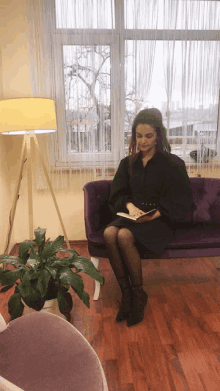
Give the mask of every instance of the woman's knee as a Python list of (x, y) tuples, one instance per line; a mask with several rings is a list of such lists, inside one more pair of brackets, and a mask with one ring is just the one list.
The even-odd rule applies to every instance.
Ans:
[(117, 240), (117, 236), (119, 229), (119, 228), (112, 226), (105, 228), (103, 235), (105, 242), (116, 242)]
[(117, 234), (118, 239), (118, 243), (124, 246), (134, 244), (135, 240), (134, 236), (131, 231), (126, 228), (121, 228), (118, 232), (118, 236)]

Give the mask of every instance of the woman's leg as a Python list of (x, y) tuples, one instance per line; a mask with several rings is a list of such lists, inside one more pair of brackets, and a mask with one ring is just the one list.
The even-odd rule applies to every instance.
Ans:
[(118, 231), (121, 230), (117, 227), (111, 226), (105, 229), (104, 234), (104, 239), (108, 255), (109, 260), (115, 275), (117, 279), (123, 278), (128, 276), (127, 275), (126, 268), (123, 261), (119, 250), (117, 237), (118, 235)]
[(125, 228), (121, 228), (118, 233), (118, 245), (123, 258), (128, 268), (132, 285), (133, 296), (132, 299), (132, 309), (130, 314), (127, 320), (127, 325), (130, 326), (140, 323), (144, 317), (144, 313), (148, 298), (147, 293), (143, 289), (143, 283), (142, 272), (141, 259), (138, 251), (135, 245), (135, 239), (133, 235), (129, 230)]
[(129, 229), (125, 228), (121, 228), (118, 233), (118, 245), (120, 252), (122, 255), (124, 261), (129, 271), (130, 278), (132, 283), (132, 285), (143, 285), (142, 270), (141, 259), (138, 251), (135, 245), (135, 239), (132, 233)]
[(129, 315), (131, 311), (132, 304), (131, 300), (132, 296), (131, 287), (126, 266), (123, 261), (118, 246), (118, 239), (117, 239), (119, 228), (112, 226), (105, 228), (104, 235), (104, 239), (108, 255), (109, 260), (113, 270), (122, 292), (122, 301), (120, 306), (119, 311), (116, 317), (116, 321), (119, 322), (128, 319)]

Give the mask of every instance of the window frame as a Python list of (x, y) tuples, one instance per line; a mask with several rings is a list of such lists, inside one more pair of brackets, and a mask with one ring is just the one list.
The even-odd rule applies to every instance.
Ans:
[[(63, 129), (62, 135), (58, 134), (58, 140), (60, 155), (55, 157), (55, 166), (60, 167), (73, 165), (74, 167), (83, 165), (88, 166), (96, 165), (108, 161), (109, 164), (117, 164), (125, 155), (124, 135), (125, 89), (124, 71), (125, 63), (125, 44), (126, 40), (136, 40), (137, 38), (142, 40), (173, 41), (173, 36), (178, 41), (219, 41), (219, 30), (173, 30), (169, 29), (165, 30), (161, 29), (156, 30), (150, 29), (141, 29), (137, 30), (124, 28), (124, 0), (115, 0), (115, 29), (68, 29), (68, 37), (65, 29), (56, 29), (55, 0), (43, 0), (50, 9), (50, 16), (52, 10), (53, 18), (53, 24), (52, 28), (54, 40), (59, 37), (55, 46), (55, 54), (59, 60), (59, 64), (63, 63), (63, 45), (69, 45), (73, 44), (78, 45), (110, 45), (111, 58), (111, 72), (119, 77), (111, 77), (111, 152), (95, 152), (91, 153), (83, 152), (79, 153), (73, 152), (68, 153), (68, 163), (62, 156), (67, 156), (66, 145), (66, 136), (67, 132), (65, 120), (65, 102), (64, 81), (63, 66), (62, 69), (55, 68), (55, 80), (63, 80), (62, 85), (56, 85), (57, 119), (59, 129)], [(187, 143), (187, 134), (182, 134), (183, 145)], [(187, 129), (187, 124), (182, 124), (182, 127)], [(219, 143), (218, 125), (217, 129), (218, 145)], [(171, 139), (177, 136), (166, 136)]]

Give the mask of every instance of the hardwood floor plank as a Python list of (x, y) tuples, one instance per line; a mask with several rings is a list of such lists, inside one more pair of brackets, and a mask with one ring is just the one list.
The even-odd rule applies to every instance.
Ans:
[(169, 360), (168, 359), (168, 363), (170, 371), (173, 381), (176, 391), (190, 391), (190, 389), (184, 374), (183, 369), (179, 360), (178, 356), (176, 354), (176, 356)]
[(196, 317), (200, 316), (201, 313), (211, 313), (211, 311), (210, 307), (206, 301), (203, 298), (198, 289), (196, 289), (194, 284), (191, 283), (186, 286), (181, 286), (181, 290), (184, 298), (184, 300), (188, 305), (194, 316)]
[(215, 375), (210, 371), (209, 373), (201, 374), (199, 374), (199, 379), (200, 377), (201, 382), (203, 385), (205, 391), (219, 391), (220, 379), (215, 377)]
[[(190, 364), (188, 362), (187, 357), (185, 360), (183, 357), (179, 359), (183, 368), (184, 374), (190, 390), (195, 391), (205, 391), (205, 389), (203, 385), (199, 375), (197, 372), (190, 368)], [(212, 391), (211, 389), (208, 391)]]
[[(148, 386), (149, 390), (156, 390), (160, 389), (162, 385), (164, 390), (168, 391), (172, 390), (176, 391), (173, 381), (171, 377), (171, 373), (167, 365), (164, 365), (165, 360), (164, 357), (165, 353), (161, 341), (159, 333), (156, 327), (154, 319), (153, 314), (150, 314), (147, 320), (147, 323), (143, 324), (139, 325), (136, 329), (137, 341), (139, 341), (139, 346), (140, 352), (145, 369), (146, 373), (146, 377), (148, 382)], [(142, 337), (139, 334), (139, 329), (141, 325), (142, 325), (140, 333)]]
[(212, 313), (208, 314), (203, 314), (203, 318), (208, 324), (211, 329), (215, 332), (220, 332), (220, 313)]
[(120, 328), (119, 329), (119, 358), (118, 362), (119, 366), (119, 376), (120, 382), (122, 385), (129, 384), (133, 384), (133, 377), (131, 360), (129, 352), (129, 340), (128, 336), (126, 332), (126, 325), (122, 323)]
[(219, 283), (218, 283), (215, 281), (211, 281), (203, 284), (202, 285), (201, 283), (199, 287), (196, 287), (196, 289), (199, 289), (204, 299), (208, 304), (211, 310), (211, 312), (219, 312), (220, 310), (220, 304), (219, 306), (220, 300), (220, 294)]
[(174, 337), (175, 345), (177, 352), (184, 352), (190, 350), (198, 349), (197, 343), (194, 337), (192, 328), (190, 327), (185, 319), (181, 318), (176, 318), (171, 321), (173, 332)]
[(104, 318), (103, 321), (103, 332), (104, 352), (104, 360), (118, 360), (119, 354), (119, 337), (118, 326), (113, 319), (109, 317), (110, 318)]
[(149, 385), (149, 380), (146, 375), (146, 371), (142, 357), (141, 351), (138, 343), (134, 342), (129, 342), (129, 353), (131, 362), (133, 378), (134, 379), (133, 383), (134, 383), (135, 390), (144, 391), (146, 391), (150, 390)]
[(134, 385), (132, 384), (125, 384), (123, 385), (122, 383), (121, 387), (121, 391), (135, 391)]
[(187, 303), (183, 300), (183, 296), (181, 291), (180, 286), (174, 285), (172, 286), (165, 286), (164, 289), (164, 294), (166, 297), (169, 304), (163, 307), (163, 309), (166, 315), (166, 318), (170, 320), (174, 317), (184, 316), (188, 315), (189, 316), (193, 315)]
[(107, 378), (107, 380), (109, 391), (122, 391), (122, 388), (120, 384), (119, 374), (118, 367), (118, 360), (104, 360), (104, 363), (103, 368)]
[(152, 311), (155, 322), (161, 341), (162, 344), (171, 344), (174, 342), (173, 341), (166, 323), (166, 321), (160, 308), (159, 304), (156, 299), (151, 299), (151, 306), (153, 307)]
[(161, 384), (164, 383), (164, 389), (168, 391), (178, 391), (180, 390), (176, 389), (174, 381), (172, 375), (169, 365), (169, 362), (167, 361), (165, 351), (160, 357), (159, 355), (158, 366), (160, 369), (160, 382)]

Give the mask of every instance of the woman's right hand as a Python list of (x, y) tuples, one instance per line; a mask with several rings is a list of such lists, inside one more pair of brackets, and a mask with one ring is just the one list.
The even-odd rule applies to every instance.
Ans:
[(129, 215), (133, 216), (138, 217), (144, 214), (145, 212), (136, 207), (133, 203), (129, 202), (126, 205), (127, 210), (128, 208), (129, 214)]

